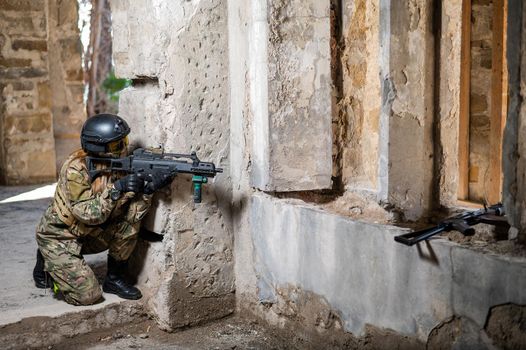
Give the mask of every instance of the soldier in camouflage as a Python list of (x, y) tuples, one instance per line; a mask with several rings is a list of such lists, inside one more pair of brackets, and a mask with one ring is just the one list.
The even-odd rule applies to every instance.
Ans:
[(141, 221), (149, 210), (153, 193), (158, 189), (168, 184), (171, 179), (165, 179), (144, 186), (144, 181), (133, 174), (124, 176), (116, 174), (102, 175), (96, 179), (90, 179), (87, 169), (85, 159), (88, 154), (100, 157), (119, 157), (125, 155), (130, 129), (125, 121), (116, 115), (101, 114), (89, 118), (83, 126), (81, 134), (82, 149), (73, 153), (65, 162), (61, 169), (53, 202), (46, 211), (37, 228), (36, 237), (38, 245), (37, 261), (33, 274), (36, 286), (42, 288), (53, 286), (54, 290), (62, 293), (66, 302), (76, 305), (87, 305), (96, 303), (101, 300), (102, 292), (94, 273), (84, 260), (83, 255), (97, 253), (108, 249), (108, 271), (102, 287), (104, 292), (116, 294), (125, 299), (138, 299), (142, 296), (139, 290), (125, 281), (124, 276), (128, 260), (136, 244)]

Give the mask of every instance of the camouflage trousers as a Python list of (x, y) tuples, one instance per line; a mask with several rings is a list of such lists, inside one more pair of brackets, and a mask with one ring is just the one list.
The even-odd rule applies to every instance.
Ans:
[(75, 305), (88, 305), (93, 304), (100, 300), (102, 295), (100, 286), (94, 273), (84, 260), (83, 255), (99, 253), (108, 249), (111, 256), (118, 261), (128, 260), (136, 244), (140, 223), (131, 224), (122, 220), (114, 220), (102, 225), (96, 230), (90, 230), (89, 235), (78, 237), (82, 227), (77, 226), (67, 227), (53, 212), (51, 207), (46, 212), (37, 228), (36, 237), (37, 243), (45, 261), (45, 270), (49, 272), (59, 290), (63, 295), (66, 302)]

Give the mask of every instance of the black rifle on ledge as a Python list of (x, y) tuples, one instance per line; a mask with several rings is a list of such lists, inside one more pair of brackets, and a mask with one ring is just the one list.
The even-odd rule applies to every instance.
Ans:
[(494, 205), (473, 211), (467, 211), (455, 216), (446, 219), (438, 224), (437, 226), (422, 230), (400, 235), (394, 237), (395, 241), (409, 246), (413, 245), (443, 232), (448, 232), (454, 230), (458, 231), (467, 236), (475, 235), (475, 230), (471, 226), (482, 223), (498, 226), (509, 226), (505, 214), (503, 204), (499, 203)]

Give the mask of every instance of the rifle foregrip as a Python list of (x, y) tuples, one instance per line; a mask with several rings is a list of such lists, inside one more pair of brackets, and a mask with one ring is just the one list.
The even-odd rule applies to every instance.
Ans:
[(193, 188), (193, 197), (194, 203), (201, 203), (202, 195), (202, 187), (201, 183), (195, 182), (194, 181)]
[(194, 175), (192, 179), (193, 185), (193, 197), (194, 203), (201, 203), (202, 195), (202, 185), (203, 183), (207, 183), (207, 178), (204, 176)]

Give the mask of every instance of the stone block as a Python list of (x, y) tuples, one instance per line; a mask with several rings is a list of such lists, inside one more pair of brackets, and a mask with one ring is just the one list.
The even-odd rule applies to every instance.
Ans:
[(43, 77), (47, 75), (47, 71), (41, 68), (20, 68), (0, 68), (0, 75), (5, 79), (10, 79), (31, 78), (36, 78)]
[(34, 83), (31, 81), (13, 81), (15, 82), (10, 82), (10, 84), (13, 88), (13, 90), (18, 91), (29, 91), (33, 90), (34, 86)]
[(46, 15), (43, 8), (42, 11), (34, 12), (5, 12), (0, 11), (0, 20), (3, 26), (3, 34), (11, 37), (40, 38), (45, 40), (47, 36), (46, 23)]
[(31, 40), (15, 39), (12, 43), (12, 49), (16, 51), (17, 50), (28, 50), (43, 51), (47, 51), (47, 41), (45, 40)]
[(75, 36), (59, 40), (60, 54), (60, 58), (63, 64), (67, 65), (71, 64), (79, 69), (81, 68), (80, 63), (80, 57), (82, 50), (82, 44), (79, 37)]
[(51, 132), (52, 128), (52, 118), (50, 114), (46, 113), (41, 114), (22, 116), (12, 116), (8, 115), (4, 117), (4, 130), (6, 136), (11, 136), (23, 134), (34, 133), (46, 133)]
[(73, 102), (79, 105), (83, 105), (83, 98), (85, 86), (81, 84), (70, 83), (66, 85), (73, 99)]
[(55, 160), (55, 151), (53, 150), (42, 151), (37, 149), (37, 150), (28, 154), (26, 158), (27, 160), (27, 174), (29, 174), (29, 177), (48, 176), (54, 177), (56, 175)]
[(13, 11), (45, 11), (45, 0), (2, 0), (0, 3), (0, 10)]
[[(129, 78), (142, 77), (158, 77), (162, 65), (166, 60), (166, 49), (170, 42), (171, 37), (167, 33), (175, 36), (184, 29), (186, 19), (184, 13), (193, 13), (194, 4), (189, 2), (183, 3), (168, 1), (161, 2), (151, 1), (138, 2), (131, 0), (111, 0), (113, 36), (113, 55), (115, 62), (115, 72), (117, 76)], [(146, 12), (149, 16), (143, 16)]]
[(475, 114), (485, 113), (489, 113), (488, 108), (488, 96), (485, 95), (473, 94), (470, 97), (470, 113)]
[(27, 67), (31, 66), (32, 59), (12, 58), (8, 58), (0, 57), (0, 67)]
[(78, 2), (74, 0), (67, 0), (65, 1), (58, 1), (59, 6), (58, 7), (57, 21), (57, 25), (61, 27), (62, 30), (70, 29), (75, 31), (78, 30), (77, 21), (78, 23)]
[(83, 81), (83, 70), (80, 68), (76, 69), (66, 70), (66, 80), (71, 81)]
[(43, 108), (51, 108), (51, 103), (52, 103), (50, 87), (48, 82), (37, 83), (38, 98), (38, 102), (40, 107)]
[(5, 168), (4, 179), (7, 185), (11, 185), (35, 183), (50, 181), (54, 180), (56, 176), (54, 146), (51, 134), (43, 138), (36, 138), (20, 140), (5, 138)]
[(330, 47), (329, 2), (297, 1), (289, 2), (264, 0), (253, 5), (249, 41), (250, 62), (251, 110), (254, 117), (253, 154), (251, 182), (253, 186), (265, 191), (297, 191), (330, 188), (332, 171), (331, 102)]

